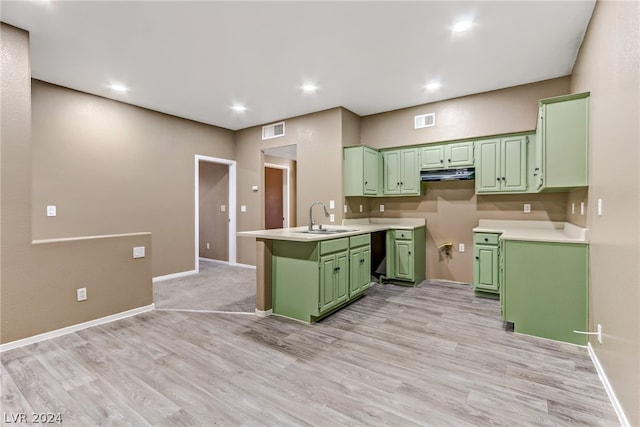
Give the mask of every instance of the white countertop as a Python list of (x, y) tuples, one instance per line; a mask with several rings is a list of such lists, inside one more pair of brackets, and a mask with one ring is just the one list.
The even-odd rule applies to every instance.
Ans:
[(330, 229), (350, 230), (341, 233), (323, 234), (316, 234), (302, 233), (309, 228), (306, 226), (279, 229), (247, 231), (237, 232), (237, 236), (277, 240), (285, 240), (305, 242), (313, 242), (351, 236), (379, 231), (384, 231), (390, 229), (413, 229), (426, 226), (426, 219), (402, 218), (365, 218), (363, 219), (343, 220), (343, 225), (323, 225), (323, 228)]
[(480, 220), (478, 226), (473, 229), (474, 232), (501, 233), (500, 239), (505, 240), (512, 240), (535, 241), (565, 243), (588, 243), (588, 229), (567, 222), (547, 221), (500, 220)]

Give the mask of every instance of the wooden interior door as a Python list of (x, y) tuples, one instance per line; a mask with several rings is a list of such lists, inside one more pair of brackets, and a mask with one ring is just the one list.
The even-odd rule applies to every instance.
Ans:
[(275, 168), (265, 167), (265, 229), (272, 229), (283, 228), (284, 224), (284, 214), (283, 207), (284, 203), (283, 194), (283, 170)]

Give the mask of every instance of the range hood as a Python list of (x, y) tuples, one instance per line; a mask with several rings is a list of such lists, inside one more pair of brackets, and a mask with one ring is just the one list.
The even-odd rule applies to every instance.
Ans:
[(462, 169), (451, 169), (428, 171), (421, 171), (421, 181), (439, 181), (462, 180), (469, 180), (475, 178), (475, 168), (464, 168)]

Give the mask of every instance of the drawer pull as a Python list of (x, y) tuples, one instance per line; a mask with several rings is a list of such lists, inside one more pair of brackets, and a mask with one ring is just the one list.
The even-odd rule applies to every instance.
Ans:
[(488, 242), (488, 238), (484, 238), (484, 241), (487, 242)]

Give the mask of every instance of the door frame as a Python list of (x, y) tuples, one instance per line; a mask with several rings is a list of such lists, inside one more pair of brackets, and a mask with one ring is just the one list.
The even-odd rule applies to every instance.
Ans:
[[(263, 172), (264, 177), (264, 168), (268, 167), (275, 169), (280, 169), (284, 171), (283, 178), (283, 217), (284, 215), (283, 227), (286, 228), (290, 227), (290, 200), (289, 195), (290, 189), (289, 185), (290, 181), (290, 169), (288, 166), (271, 163), (264, 163)], [(263, 210), (263, 217), (262, 219), (264, 223), (264, 207)]]
[(200, 185), (199, 181), (200, 171), (200, 161), (219, 164), (227, 165), (229, 170), (228, 195), (228, 216), (229, 220), (228, 237), (228, 264), (232, 266), (237, 265), (236, 244), (236, 161), (225, 159), (201, 155), (195, 155), (194, 179), (195, 185), (194, 197), (195, 217), (194, 227), (195, 233), (195, 247), (195, 271), (199, 273), (199, 233), (200, 229), (199, 224), (200, 217), (199, 212), (199, 199)]

